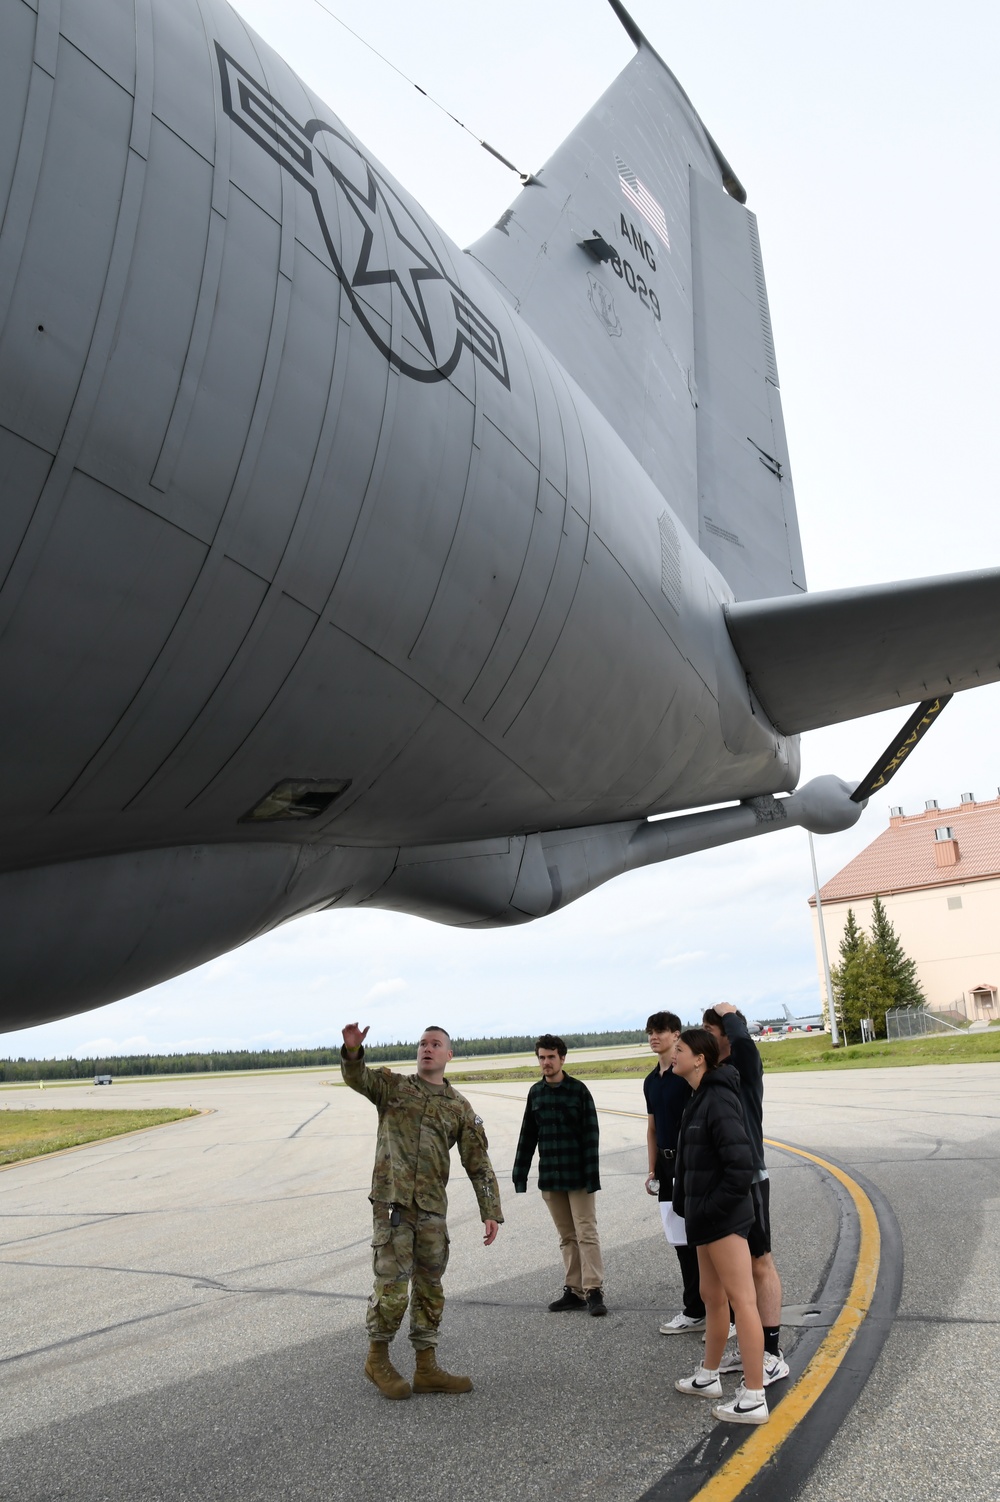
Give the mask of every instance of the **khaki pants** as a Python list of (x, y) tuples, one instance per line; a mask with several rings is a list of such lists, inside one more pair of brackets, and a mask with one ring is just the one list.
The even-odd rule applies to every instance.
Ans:
[(565, 1270), (564, 1285), (579, 1295), (603, 1288), (604, 1272), (596, 1221), (596, 1195), (585, 1190), (563, 1191), (542, 1190), (542, 1194), (559, 1235)]

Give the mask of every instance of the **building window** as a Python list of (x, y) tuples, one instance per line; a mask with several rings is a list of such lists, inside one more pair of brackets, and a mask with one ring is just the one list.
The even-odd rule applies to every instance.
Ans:
[(947, 901), (948, 909), (953, 910), (961, 909), (963, 905), (962, 898), (959, 894), (954, 896), (948, 896)]
[(935, 839), (938, 841), (951, 840), (954, 836), (953, 827), (949, 826), (940, 826), (935, 829)]

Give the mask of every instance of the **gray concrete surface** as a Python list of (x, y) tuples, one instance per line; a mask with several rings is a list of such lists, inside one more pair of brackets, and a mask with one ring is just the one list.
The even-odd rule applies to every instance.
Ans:
[[(2, 1494), (26, 1502), (180, 1499), (210, 1502), (404, 1496), (412, 1502), (512, 1497), (633, 1501), (714, 1425), (702, 1406), (675, 1395), (672, 1383), (700, 1351), (696, 1338), (660, 1338), (658, 1320), (678, 1307), (677, 1263), (662, 1241), (655, 1205), (644, 1195), (644, 1116), (639, 1082), (600, 1082), (604, 1190), (599, 1208), (608, 1270), (609, 1319), (547, 1315), (545, 1305), (562, 1284), (555, 1236), (537, 1190), (514, 1197), (508, 1179), (526, 1086), (463, 1086), (486, 1120), (508, 1219), (494, 1248), (482, 1248), (474, 1198), (456, 1160), (451, 1199), (452, 1253), (441, 1360), (475, 1378), (474, 1394), (389, 1405), (361, 1378), (370, 1260), (367, 1195), (376, 1115), (328, 1073), (0, 1092), (0, 1106), (196, 1104), (212, 1114), (0, 1173), (0, 1280), (7, 1314), (0, 1339)], [(863, 1486), (867, 1502), (942, 1495), (997, 1501), (988, 1413), (995, 1403), (1000, 1334), (991, 1232), (997, 1224), (997, 1065), (769, 1078), (768, 1133), (854, 1163), (887, 1193), (903, 1226), (908, 1266), (900, 1321), (863, 1396), (806, 1494), (811, 1502), (848, 1496)], [(788, 1304), (808, 1301), (822, 1280), (838, 1222), (823, 1176), (800, 1161), (772, 1152), (775, 1241)], [(398, 1364), (409, 1369), (409, 1347), (397, 1341)]]

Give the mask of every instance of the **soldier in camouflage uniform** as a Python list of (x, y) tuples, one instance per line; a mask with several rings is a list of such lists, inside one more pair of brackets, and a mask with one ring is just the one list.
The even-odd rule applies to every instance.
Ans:
[(483, 1124), (466, 1099), (444, 1081), (444, 1070), (452, 1055), (448, 1034), (439, 1028), (427, 1028), (418, 1044), (417, 1075), (405, 1076), (384, 1068), (371, 1071), (365, 1064), (362, 1045), (368, 1031), (350, 1023), (344, 1030), (341, 1069), (345, 1084), (369, 1098), (378, 1110), (378, 1133), (372, 1182), (374, 1287), (366, 1321), (371, 1344), (364, 1372), (387, 1398), (409, 1398), (412, 1388), (390, 1362), (388, 1348), (410, 1303), (410, 1339), (417, 1353), (413, 1392), (467, 1392), (473, 1388), (469, 1377), (451, 1375), (437, 1366), (435, 1351), (444, 1304), (442, 1281), (449, 1254), (446, 1187), (450, 1169), (450, 1148), (457, 1142), (461, 1161), (475, 1189), (488, 1247), (495, 1240), (502, 1217), (497, 1182), (489, 1160)]

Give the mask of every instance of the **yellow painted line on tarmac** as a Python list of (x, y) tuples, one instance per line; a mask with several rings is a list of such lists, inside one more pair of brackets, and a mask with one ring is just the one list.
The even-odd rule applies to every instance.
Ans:
[[(843, 1307), (811, 1361), (763, 1426), (756, 1428), (702, 1488), (691, 1497), (690, 1502), (734, 1502), (769, 1462), (820, 1398), (838, 1370), (872, 1304), (880, 1262), (881, 1238), (875, 1210), (862, 1188), (841, 1169), (816, 1154), (776, 1140), (764, 1138), (766, 1145), (812, 1162), (836, 1178), (850, 1195), (859, 1219), (859, 1249), (854, 1275)], [(598, 1107), (599, 1114), (619, 1114), (645, 1121), (645, 1114)]]
[(873, 1298), (880, 1261), (880, 1233), (874, 1207), (860, 1186), (838, 1167), (805, 1150), (767, 1138), (766, 1144), (810, 1161), (835, 1177), (850, 1195), (858, 1215), (860, 1227), (860, 1244), (854, 1276), (843, 1308), (806, 1369), (770, 1417), (768, 1423), (756, 1429), (709, 1481), (692, 1497), (691, 1502), (734, 1502), (774, 1455), (822, 1395), (842, 1363), (870, 1307)]

